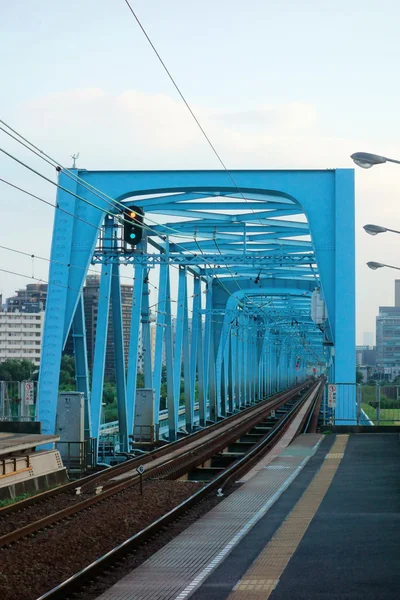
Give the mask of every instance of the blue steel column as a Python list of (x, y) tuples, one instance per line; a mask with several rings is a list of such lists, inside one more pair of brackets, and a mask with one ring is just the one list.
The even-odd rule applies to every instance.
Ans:
[(249, 361), (248, 338), (249, 338), (248, 331), (248, 317), (246, 316), (244, 317), (243, 338), (243, 381), (244, 403), (246, 407), (250, 401), (248, 388), (249, 384)]
[(163, 260), (160, 265), (158, 290), (158, 307), (156, 325), (156, 340), (153, 375), (153, 385), (155, 392), (155, 423), (157, 426), (159, 422), (160, 400), (163, 350), (165, 327), (166, 301), (166, 286), (167, 278), (168, 258), (164, 255)]
[(125, 361), (124, 338), (122, 311), (122, 304), (120, 280), (120, 268), (118, 263), (114, 262), (112, 266), (111, 297), (114, 347), (114, 355), (117, 399), (118, 421), (121, 447), (126, 453), (129, 449), (129, 437), (127, 415), (126, 392)]
[(215, 339), (215, 326), (212, 317), (211, 318), (210, 328), (211, 332), (211, 341), (209, 351), (208, 377), (209, 399), (209, 406), (210, 420), (216, 422), (220, 413), (219, 406), (217, 402), (216, 370), (216, 362)]
[[(185, 292), (183, 328), (184, 335), (183, 336), (183, 361), (184, 383), (185, 418), (186, 429), (190, 434), (193, 430), (194, 420), (194, 399), (192, 395), (191, 384), (190, 359), (189, 328), (188, 308), (187, 285), (185, 287)], [(193, 332), (193, 319), (192, 321), (192, 334)]]
[(128, 359), (127, 382), (126, 392), (127, 396), (127, 413), (128, 435), (132, 435), (134, 428), (134, 422), (137, 378), (138, 359), (141, 318), (141, 306), (143, 294), (143, 286), (145, 274), (145, 269), (142, 263), (136, 263), (134, 271), (134, 282), (131, 321), (129, 350)]
[(354, 232), (355, 226), (354, 201), (354, 173), (349, 170), (338, 170), (335, 174), (335, 346), (334, 369), (335, 383), (353, 383), (353, 387), (348, 390), (349, 395), (343, 394), (343, 398), (338, 394), (335, 416), (341, 424), (357, 422), (357, 409), (355, 379), (356, 375), (355, 344), (355, 248)]
[(226, 374), (227, 387), (228, 399), (228, 410), (231, 415), (234, 411), (234, 372), (233, 347), (233, 339), (234, 339), (232, 327), (231, 328), (229, 338), (229, 344), (227, 361)]
[(278, 350), (277, 345), (277, 341), (275, 336), (273, 336), (272, 339), (272, 345), (271, 349), (272, 353), (272, 363), (271, 374), (272, 390), (272, 394), (273, 394), (277, 393), (278, 389), (278, 379), (277, 377), (278, 373), (277, 368), (278, 370), (277, 354)]
[[(91, 413), (92, 419), (92, 436), (97, 439), (98, 446), (104, 380), (104, 376), (106, 353), (108, 328), (112, 271), (112, 265), (103, 262), (102, 267), (100, 280), (98, 310), (93, 364), (92, 383)], [(110, 254), (113, 248), (113, 221), (112, 217), (106, 217), (104, 230), (103, 249), (104, 255)]]
[(237, 328), (232, 326), (231, 331), (231, 366), (230, 377), (231, 385), (230, 392), (232, 396), (232, 411), (235, 412), (238, 407), (238, 400), (237, 377)]
[(151, 390), (153, 386), (151, 349), (150, 328), (149, 292), (148, 272), (144, 279), (142, 294), (141, 319), (142, 331), (142, 345), (143, 357), (144, 379), (144, 387)]
[(222, 372), (223, 376), (222, 376), (221, 399), (221, 415), (226, 416), (229, 409), (228, 405), (229, 389), (228, 378), (229, 380), (229, 365), (230, 343), (229, 344), (230, 337), (230, 333), (229, 333), (225, 347), (223, 357)]
[[(44, 323), (40, 370), (39, 372), (37, 408), (38, 412), (38, 418), (42, 425), (42, 434), (54, 434), (55, 430), (57, 403), (62, 351), (66, 340), (63, 333), (64, 329), (68, 289), (69, 267), (73, 235), (74, 217), (55, 209), (49, 275), (49, 280)], [(75, 214), (75, 197), (58, 188), (56, 205), (71, 214)], [(62, 173), (59, 178), (59, 184), (73, 193), (77, 192), (77, 183)]]
[(169, 441), (175, 441), (177, 437), (178, 423), (178, 414), (179, 404), (177, 408), (174, 401), (174, 367), (173, 340), (170, 287), (170, 278), (169, 267), (167, 267), (166, 294), (165, 308), (166, 312), (165, 319), (165, 338), (166, 360), (167, 386), (167, 406), (168, 414), (169, 436)]
[(84, 393), (84, 423), (85, 439), (91, 438), (91, 422), (90, 399), (89, 374), (88, 368), (87, 353), (86, 332), (83, 299), (83, 295), (81, 292), (73, 322), (73, 339), (74, 347), (76, 390)]
[(245, 406), (244, 383), (244, 360), (243, 345), (244, 347), (243, 332), (244, 331), (243, 324), (242, 315), (239, 315), (238, 320), (238, 326), (237, 330), (238, 340), (237, 345), (238, 367), (238, 396), (239, 408), (243, 407)]
[[(199, 344), (201, 341), (202, 330), (201, 332), (201, 317), (200, 313), (201, 303), (201, 285), (200, 278), (195, 276), (194, 278), (193, 291), (192, 314), (192, 330), (190, 352), (190, 421), (193, 427), (194, 419), (194, 408), (196, 384), (196, 375), (198, 372), (198, 385), (200, 389), (200, 377), (201, 371), (200, 367), (197, 369), (198, 360), (201, 356), (201, 351), (198, 355)], [(188, 428), (188, 416), (186, 413), (186, 428)]]
[(215, 363), (216, 383), (216, 398), (217, 412), (218, 416), (226, 416), (226, 400), (228, 373), (227, 375), (228, 365), (227, 363), (229, 354), (229, 340), (231, 325), (228, 314), (225, 314), (222, 327), (218, 326), (221, 332), (218, 347)]
[(181, 382), (182, 362), (182, 354), (184, 330), (184, 318), (186, 295), (186, 268), (181, 266), (179, 268), (178, 294), (177, 315), (176, 319), (175, 338), (174, 361), (174, 391), (173, 395), (174, 409), (177, 415), (179, 411)]
[[(204, 413), (204, 419), (206, 420), (207, 405), (209, 397), (207, 394), (209, 382), (210, 362), (210, 356), (211, 342), (214, 343), (211, 339), (212, 325), (212, 280), (210, 277), (207, 281), (206, 294), (205, 319), (204, 332), (204, 351), (203, 370), (204, 374), (203, 378), (204, 384), (204, 405), (200, 404), (200, 419)], [(210, 409), (210, 419), (211, 415), (211, 406)]]

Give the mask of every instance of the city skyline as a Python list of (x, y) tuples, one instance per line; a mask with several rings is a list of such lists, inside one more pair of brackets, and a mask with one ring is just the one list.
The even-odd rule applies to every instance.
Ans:
[[(229, 169), (242, 168), (269, 169), (354, 167), (349, 155), (357, 151), (370, 151), (400, 158), (396, 142), (400, 133), (397, 100), (400, 83), (387, 73), (397, 72), (397, 24), (400, 7), (387, 0), (376, 5), (355, 0), (350, 4), (342, 0), (320, 11), (316, 0), (308, 0), (300, 5), (292, 0), (272, 5), (256, 0), (251, 11), (237, 2), (222, 1), (200, 11), (183, 0), (173, 1), (174, 10), (159, 0), (140, 6), (140, 16), (173, 70), (176, 77)], [(3, 80), (12, 84), (1, 100), (2, 118), (67, 167), (72, 165), (71, 155), (79, 151), (78, 167), (90, 169), (130, 169), (221, 168), (132, 20), (126, 19), (125, 7), (102, 0), (58, 4), (45, 0), (38, 6), (24, 0), (17, 5), (7, 4), (0, 27), (4, 55), (12, 45), (17, 48), (4, 66)], [(400, 228), (400, 169), (395, 165), (381, 165), (368, 171), (356, 169), (357, 319), (358, 342), (362, 344), (364, 332), (374, 331), (378, 306), (391, 303), (394, 275), (388, 268), (370, 272), (365, 263), (371, 259), (391, 264), (399, 242), (392, 233), (371, 238), (361, 229), (366, 222)], [(3, 245), (15, 248), (15, 222), (26, 233), (17, 246), (27, 257), (1, 249), (0, 260), (7, 270), (26, 275), (27, 279), (8, 273), (0, 274), (0, 294), (9, 295), (32, 276), (47, 281), (48, 263), (30, 256), (49, 257), (53, 210), (0, 183), (5, 230)], [(54, 204), (55, 188), (3, 155), (0, 166), (9, 180)], [(3, 134), (4, 148), (55, 181), (56, 171)], [(364, 61), (358, 59), (358, 49), (368, 44), (371, 29), (381, 50)], [(79, 64), (83, 55), (89, 68), (81, 70), (71, 69), (71, 64)], [(229, 27), (222, 30), (217, 25), (229, 10)], [(58, 30), (56, 50), (52, 55), (45, 50), (52, 41)], [(236, 86), (239, 73), (245, 73), (245, 85)], [(113, 47), (112, 55), (101, 41), (106, 38)], [(281, 42), (281, 30), (287, 32), (284, 48)], [(274, 23), (267, 36), (263, 25)], [(244, 47), (236, 44), (239, 35)], [(336, 32), (341, 29), (340, 45)], [(292, 19), (287, 20), (288, 6)]]

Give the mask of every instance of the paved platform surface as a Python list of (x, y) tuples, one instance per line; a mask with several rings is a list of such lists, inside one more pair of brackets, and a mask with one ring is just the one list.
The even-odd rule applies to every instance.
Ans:
[(316, 437), (301, 436), (271, 463), (258, 470), (242, 487), (130, 574), (101, 596), (99, 600), (249, 600), (400, 600), (399, 572), (400, 556), (400, 443), (398, 434), (328, 435), (318, 441)]
[(60, 436), (56, 435), (32, 434), (24, 434), (0, 432), (0, 456), (31, 449), (38, 446), (59, 441)]
[[(138, 568), (100, 596), (100, 600), (183, 600), (189, 597), (247, 534), (253, 528), (258, 529), (260, 520), (265, 516), (280, 496), (295, 485), (297, 476), (305, 471), (310, 458), (317, 453), (322, 436), (313, 434), (306, 436), (301, 436), (269, 465), (259, 471), (236, 491), (168, 544)], [(313, 474), (308, 473), (308, 482)]]
[[(330, 435), (320, 446), (320, 453), (329, 450), (309, 485), (305, 486), (306, 469), (311, 470), (318, 460), (317, 453), (292, 485), (269, 512), (193, 595), (192, 600), (268, 600), (400, 600), (400, 587), (398, 577), (400, 557), (400, 446), (398, 434), (360, 434), (347, 436), (337, 436), (334, 445), (330, 449), (326, 446), (336, 436)], [(293, 503), (293, 494), (295, 485), (302, 488), (299, 500)], [(334, 446), (341, 439), (342, 449)]]

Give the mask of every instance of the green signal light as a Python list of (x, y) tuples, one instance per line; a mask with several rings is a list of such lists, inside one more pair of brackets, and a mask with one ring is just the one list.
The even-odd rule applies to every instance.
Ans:
[(130, 236), (128, 236), (132, 239), (135, 239), (136, 238), (136, 234), (134, 233), (130, 233)]

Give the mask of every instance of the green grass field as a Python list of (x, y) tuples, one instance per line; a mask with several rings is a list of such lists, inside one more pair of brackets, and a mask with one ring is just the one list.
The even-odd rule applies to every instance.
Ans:
[[(400, 408), (396, 408), (382, 409), (381, 407), (380, 414), (380, 425), (400, 425)], [(376, 426), (378, 424), (376, 416), (377, 416), (377, 412), (375, 408), (369, 405), (368, 403), (362, 402), (361, 407), (362, 409), (371, 420)]]

